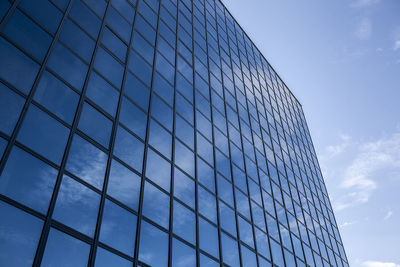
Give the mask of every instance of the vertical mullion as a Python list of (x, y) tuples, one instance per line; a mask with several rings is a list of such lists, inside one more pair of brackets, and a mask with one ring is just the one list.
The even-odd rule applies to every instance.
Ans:
[[(132, 26), (131, 33), (128, 45), (128, 48), (126, 56), (124, 73), (123, 74), (123, 78), (120, 90), (116, 113), (112, 130), (110, 143), (109, 147), (107, 164), (106, 168), (105, 177), (102, 190), (97, 221), (96, 226), (94, 237), (94, 242), (91, 248), (89, 259), (89, 266), (94, 266), (95, 262), (96, 255), (100, 232), (104, 209), (109, 178), (115, 143), (116, 135), (119, 123), (119, 119), (124, 93), (126, 78), (128, 71), (128, 64), (131, 53), (131, 47), (133, 39), (136, 19), (137, 15), (137, 8), (140, 0), (138, 0), (134, 9), (134, 19), (131, 26)], [(98, 42), (101, 42), (101, 38), (99, 36)], [(108, 2), (111, 3), (111, 1)]]
[[(141, 226), (143, 205), (143, 201), (145, 180), (146, 167), (147, 157), (147, 152), (149, 148), (149, 138), (151, 115), (152, 100), (153, 94), (153, 89), (155, 68), (157, 56), (157, 46), (159, 35), (158, 36), (159, 29), (158, 31), (160, 21), (160, 17), (161, 1), (157, 0), (159, 5), (158, 10), (158, 14), (156, 29), (156, 35), (154, 47), (154, 55), (152, 69), (152, 78), (150, 87), (149, 106), (147, 116), (148, 114), (146, 125), (146, 131), (144, 149), (142, 170), (140, 191), (139, 198), (139, 204), (137, 220), (137, 225), (135, 242), (134, 261), (134, 266), (138, 266), (139, 247), (140, 239)], [(137, 13), (138, 16), (141, 13)], [(138, 10), (138, 4), (137, 7)]]
[[(86, 76), (84, 84), (79, 100), (78, 105), (69, 135), (65, 151), (62, 160), (56, 182), (50, 204), (40, 239), (37, 251), (35, 257), (34, 266), (40, 266), (42, 259), (47, 240), (51, 225), (51, 218), (55, 207), (56, 199), (58, 194), (67, 160), (72, 142), (73, 137), (76, 131), (84, 101), (88, 83), (95, 59), (100, 42), (102, 36), (105, 23), (105, 19), (111, 2), (107, 2), (107, 6), (102, 21), (101, 26), (92, 56)], [(67, 16), (68, 13), (72, 6), (73, 0), (71, 0), (65, 13), (62, 21), (59, 28), (60, 29)], [(59, 33), (59, 30), (56, 35), (57, 37)]]
[[(211, 92), (210, 66), (209, 59), (210, 61), (208, 50), (209, 43), (208, 42), (208, 36), (209, 34), (207, 30), (207, 16), (206, 1), (204, 1), (204, 10), (206, 41), (207, 64), (208, 76), (209, 93), (210, 105), (210, 109), (212, 130), (212, 134), (213, 156), (213, 165), (215, 188), (216, 202), (217, 226), (219, 245), (219, 262), (222, 267), (222, 253), (221, 238), (220, 219), (219, 212), (218, 191), (217, 174), (216, 153), (214, 127), (213, 116), (213, 112), (211, 100), (212, 99)], [(213, 1), (215, 0), (210, 0)]]
[[(172, 266), (173, 232), (173, 212), (174, 186), (175, 164), (175, 142), (176, 136), (175, 138), (176, 124), (176, 104), (177, 82), (177, 73), (178, 51), (177, 47), (178, 43), (178, 29), (179, 21), (178, 23), (179, 13), (179, 5), (180, 1), (178, 0), (176, 6), (177, 11), (176, 16), (175, 42), (175, 62), (174, 70), (175, 68), (174, 77), (174, 85), (173, 108), (173, 119), (172, 138), (172, 142), (171, 165), (171, 172), (170, 195), (170, 205), (169, 228), (169, 235), (168, 240), (169, 244), (168, 255), (168, 266)], [(160, 11), (161, 9), (161, 0), (160, 2)], [(159, 18), (161, 15), (159, 13)]]

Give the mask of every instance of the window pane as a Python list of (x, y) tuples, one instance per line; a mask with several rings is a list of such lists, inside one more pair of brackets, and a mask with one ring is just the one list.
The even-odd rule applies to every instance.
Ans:
[(204, 189), (200, 186), (198, 186), (198, 193), (199, 211), (202, 215), (206, 217), (212, 221), (216, 223), (217, 215), (216, 204), (216, 200), (215, 196), (210, 193), (206, 190)]
[(174, 196), (178, 198), (185, 203), (194, 209), (195, 207), (195, 198), (192, 196), (195, 196), (195, 184), (193, 180), (191, 179), (185, 174), (179, 170), (180, 169), (175, 168), (174, 173)]
[(49, 116), (35, 106), (31, 105), (21, 127), (17, 140), (34, 150), (45, 157), (58, 164), (60, 164), (68, 138), (69, 129), (64, 126)]
[(97, 251), (95, 263), (95, 267), (107, 267), (111, 266), (126, 267), (131, 267), (133, 263), (125, 259), (120, 257), (113, 253), (98, 246)]
[(42, 261), (41, 266), (47, 267), (58, 266), (63, 267), (72, 266), (81, 267), (87, 266), (89, 255), (90, 249), (89, 245), (71, 236), (57, 230), (53, 228), (51, 228), (46, 245)]
[(0, 159), (3, 155), (3, 154), (8, 142), (4, 139), (2, 138), (0, 138)]
[(105, 147), (108, 148), (110, 140), (111, 132), (113, 123), (107, 118), (93, 107), (85, 102), (82, 111), (78, 127), (86, 134), (93, 139)]
[(215, 187), (214, 170), (207, 164), (202, 160), (199, 157), (197, 161), (198, 165), (197, 167), (198, 175), (198, 181), (203, 185), (209, 189), (210, 191), (215, 192)]
[(183, 120), (180, 116), (176, 115), (176, 126), (175, 133), (178, 138), (183, 141), (187, 145), (191, 148), (193, 149), (194, 145), (194, 130), (190, 124)]
[(51, 74), (49, 72), (45, 71), (42, 76), (35, 93), (34, 98), (36, 101), (45, 107), (50, 111), (71, 125), (74, 118), (76, 109), (79, 99), (79, 95), (72, 90), (66, 85)]
[(88, 33), (92, 35), (92, 37), (96, 38), (99, 32), (101, 24), (101, 22), (99, 18), (95, 16), (95, 14), (85, 5), (80, 1), (74, 1), (73, 5), (70, 12), (70, 16), (82, 26)]
[(127, 128), (140, 137), (140, 138), (145, 139), (146, 128), (147, 124), (147, 115), (141, 110), (132, 103), (126, 98), (124, 96), (122, 103), (122, 105), (120, 115), (120, 122), (124, 124)]
[(46, 0), (38, 0), (34, 1), (28, 0), (22, 0), (18, 5), (23, 8), (30, 15), (42, 25), (46, 27), (50, 32), (55, 33), (62, 18), (62, 14), (50, 1)]
[(124, 70), (124, 69), (121, 64), (117, 61), (107, 52), (102, 48), (100, 48), (97, 52), (95, 61), (94, 66), (101, 74), (119, 88), (121, 87)]
[[(223, 256), (223, 261), (231, 266), (240, 266), (239, 255), (238, 244), (236, 240), (235, 240), (223, 233), (221, 233), (222, 252)], [(247, 266), (246, 260), (245, 262), (244, 260), (242, 265)]]
[(219, 248), (218, 233), (217, 228), (201, 218), (199, 218), (199, 228), (200, 248), (206, 252), (217, 258), (219, 258)]
[(194, 161), (195, 161), (194, 157), (194, 153), (181, 143), (180, 141), (176, 140), (175, 145), (175, 163), (182, 169), (187, 173), (193, 177), (195, 176), (194, 173), (195, 172), (194, 165)]
[(172, 254), (172, 266), (181, 267), (195, 267), (196, 265), (196, 251), (192, 248), (186, 245), (180, 241), (174, 238), (172, 242), (173, 243)]
[(247, 244), (252, 247), (254, 247), (253, 236), (252, 225), (239, 216), (238, 218), (239, 230), (240, 235), (240, 239)]
[(142, 171), (143, 158), (144, 144), (138, 139), (129, 133), (124, 129), (122, 127), (118, 127), (115, 144), (114, 151), (114, 155), (115, 155), (129, 165), (135, 169), (140, 172)]
[(165, 127), (169, 130), (172, 131), (173, 116), (173, 112), (171, 108), (164, 102), (158, 97), (154, 95), (152, 99), (151, 112), (152, 117), (153, 117)]
[(140, 191), (141, 177), (131, 171), (115, 160), (113, 160), (111, 164), (111, 169), (109, 177), (107, 190), (107, 194), (113, 197), (124, 204), (137, 211), (138, 210), (139, 196)]
[(23, 93), (28, 94), (32, 86), (37, 73), (39, 69), (39, 65), (29, 58), (19, 50), (12, 45), (4, 39), (0, 37), (0, 77), (8, 82), (14, 86)]
[(160, 152), (169, 159), (171, 159), (172, 141), (172, 137), (170, 133), (169, 133), (155, 121), (151, 120), (150, 124), (149, 143), (153, 147)]
[(147, 112), (148, 110), (149, 103), (150, 91), (144, 84), (133, 75), (132, 74), (128, 72), (126, 77), (125, 88), (125, 94), (132, 100), (141, 107)]
[(165, 228), (168, 228), (169, 222), (169, 212), (170, 202), (169, 196), (158, 189), (149, 183), (147, 181), (145, 184), (143, 200), (143, 215)]
[(173, 215), (173, 232), (181, 237), (187, 241), (195, 245), (196, 237), (196, 223), (195, 214), (187, 208), (178, 202), (174, 200)]
[(7, 22), (3, 30), (4, 35), (5, 34), (19, 46), (26, 50), (36, 58), (43, 61), (52, 40), (52, 38), (35, 23), (21, 12), (17, 8)]
[(87, 235), (93, 237), (97, 220), (98, 209), (100, 201), (100, 195), (78, 182), (69, 177), (64, 175), (58, 195), (53, 216), (54, 219)]
[(171, 190), (170, 189), (171, 166), (171, 164), (163, 158), (157, 154), (154, 150), (150, 149), (149, 149), (147, 154), (146, 177), (147, 177), (167, 191)]
[(14, 129), (16, 123), (17, 123), (19, 116), (24, 104), (25, 100), (17, 94), (1, 83), (0, 84), (0, 131), (4, 132), (5, 134), (10, 135)]
[(106, 200), (104, 209), (103, 216), (100, 233), (100, 241), (128, 255), (133, 256), (136, 232), (137, 217), (133, 214), (119, 206), (108, 200)]
[(217, 175), (218, 179), (218, 196), (228, 204), (232, 207), (234, 207), (233, 194), (233, 188), (232, 184), (227, 181), (226, 179), (219, 175)]
[(171, 106), (173, 106), (174, 94), (174, 89), (161, 75), (156, 72), (154, 77), (153, 84), (153, 89), (157, 94), (159, 96)]
[(220, 265), (220, 264), (216, 262), (212, 259), (208, 257), (203, 254), (200, 254), (200, 266), (203, 267), (219, 267)]
[(75, 135), (72, 143), (68, 159), (67, 161), (66, 168), (68, 171), (92, 185), (101, 190), (103, 185), (107, 159), (107, 155), (103, 152), (79, 136)]
[(59, 43), (57, 43), (54, 48), (48, 62), (48, 66), (75, 88), (80, 91), (82, 89), (85, 79), (88, 68), (89, 67), (85, 64), (78, 58), (68, 50), (64, 46)]
[(112, 116), (114, 117), (116, 112), (119, 96), (118, 91), (113, 88), (109, 83), (102, 78), (96, 73), (92, 71), (89, 81), (86, 93), (86, 96), (97, 104)]
[(128, 22), (121, 17), (116, 10), (112, 7), (110, 7), (108, 11), (107, 17), (106, 20), (107, 22), (112, 28), (114, 30), (127, 42), (129, 42), (130, 35), (131, 31), (131, 28)]
[(88, 63), (89, 63), (92, 57), (95, 46), (95, 42), (85, 33), (74, 23), (68, 19), (64, 23), (59, 37), (61, 41), (69, 47), (82, 58)]
[(150, 224), (145, 221), (142, 221), (141, 226), (140, 240), (139, 255), (139, 260), (149, 265), (154, 266), (168, 266), (168, 234), (163, 232), (154, 226)]
[(132, 46), (138, 53), (139, 54), (146, 59), (149, 64), (152, 64), (153, 62), (154, 54), (154, 50), (153, 46), (146, 41), (139, 33), (135, 32), (133, 37)]
[(235, 213), (230, 207), (223, 203), (224, 202), (219, 201), (220, 219), (221, 226), (223, 229), (231, 234), (236, 237), (236, 226)]
[(53, 191), (57, 176), (58, 171), (30, 154), (15, 146), (14, 146), (8, 159), (4, 169), (0, 178), (0, 193), (5, 195), (23, 204), (44, 214), (46, 214)]
[(140, 56), (136, 52), (132, 51), (129, 58), (128, 66), (131, 71), (135, 74), (148, 86), (150, 86), (152, 75), (152, 67)]
[(106, 27), (103, 32), (102, 43), (116, 56), (123, 62), (125, 62), (126, 52), (127, 54), (127, 48), (125, 44), (113, 33)]
[(1, 201), (0, 202), (0, 212), (1, 216), (0, 225), (0, 266), (25, 266), (32, 265), (42, 229), (43, 222), (37, 218), (30, 215), (24, 212)]
[[(253, 267), (257, 267), (256, 255), (250, 250), (246, 247), (242, 245), (241, 246), (242, 261), (246, 266)], [(296, 266), (294, 265), (286, 265), (289, 266)]]

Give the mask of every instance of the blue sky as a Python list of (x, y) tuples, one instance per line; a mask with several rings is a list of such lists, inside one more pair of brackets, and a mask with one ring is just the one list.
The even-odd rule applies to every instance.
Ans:
[(400, 0), (351, 0), (324, 1), (316, 0), (296, 1), (274, 0), (224, 0), (225, 5), (303, 105), (304, 110), (331, 199), (350, 265), (354, 267), (400, 267), (400, 82)]

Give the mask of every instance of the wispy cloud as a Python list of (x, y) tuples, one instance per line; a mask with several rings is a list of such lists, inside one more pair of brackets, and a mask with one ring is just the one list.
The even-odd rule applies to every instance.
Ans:
[(343, 228), (348, 226), (353, 225), (359, 222), (355, 221), (351, 221), (349, 222), (345, 222), (339, 225), (339, 228)]
[(339, 144), (328, 146), (326, 149), (327, 154), (326, 157), (328, 158), (332, 158), (337, 156), (343, 153), (349, 146), (351, 141), (351, 137), (345, 134), (340, 134), (339, 137), (341, 141)]
[(384, 220), (387, 220), (391, 218), (393, 214), (393, 211), (389, 210), (391, 211), (388, 211), (384, 218)]
[(335, 210), (340, 210), (367, 202), (378, 185), (377, 181), (384, 179), (389, 172), (400, 173), (400, 132), (396, 132), (390, 136), (371, 142), (358, 145), (358, 150), (356, 155), (349, 166), (344, 169), (343, 178), (340, 187), (347, 192), (335, 205)]
[(372, 23), (370, 19), (368, 18), (362, 18), (358, 23), (357, 25), (354, 33), (356, 38), (360, 40), (368, 40), (371, 38), (372, 32)]
[(366, 261), (362, 263), (362, 266), (367, 267), (400, 267), (400, 264), (398, 264), (391, 262), (386, 262), (370, 261)]
[(358, 0), (351, 4), (352, 7), (366, 7), (371, 6), (377, 4), (381, 2), (381, 0)]

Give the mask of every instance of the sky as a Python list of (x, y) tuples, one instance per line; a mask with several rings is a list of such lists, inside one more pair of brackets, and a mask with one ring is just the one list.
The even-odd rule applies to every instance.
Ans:
[(228, 9), (301, 103), (305, 114), (333, 207), (349, 262), (351, 267), (400, 267), (400, 0), (336, 0), (332, 1), (310, 0), (222, 0)]

